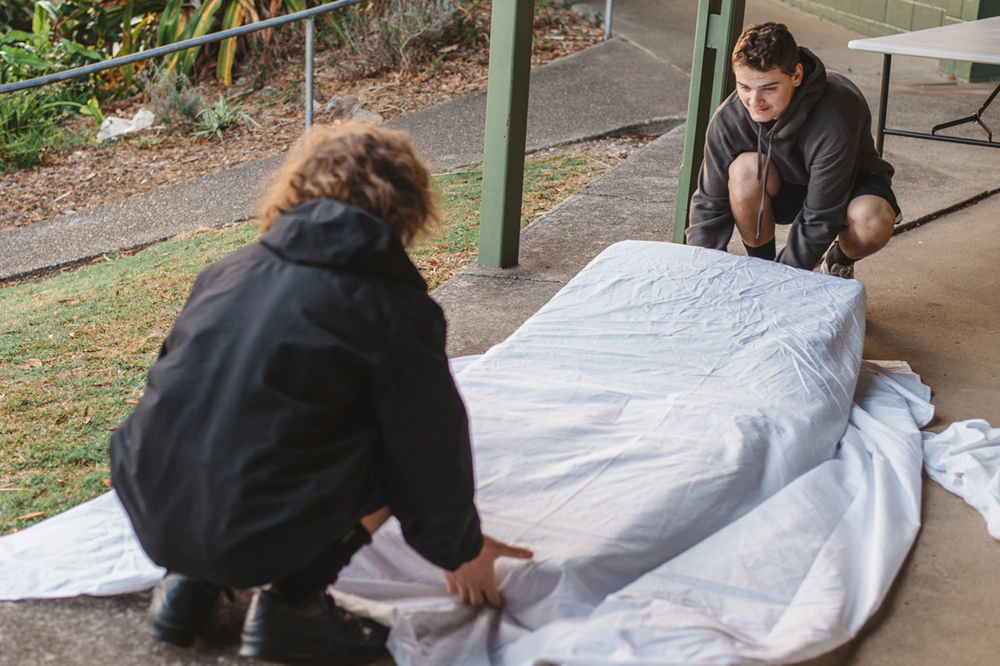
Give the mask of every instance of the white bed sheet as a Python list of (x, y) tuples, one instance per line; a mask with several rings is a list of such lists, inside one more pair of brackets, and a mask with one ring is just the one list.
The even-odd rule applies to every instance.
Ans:
[(962, 498), (982, 515), (987, 523), (988, 534), (1000, 540), (1000, 428), (993, 428), (986, 420), (974, 419), (952, 424), (940, 434), (925, 433), (923, 443), (926, 469), (929, 476), (948, 490)]
[[(932, 417), (928, 389), (915, 378), (870, 365), (859, 373), (865, 299), (860, 284), (709, 250), (657, 243), (627, 242), (610, 247), (508, 340), (465, 367), (456, 377), (470, 412), (478, 486), (477, 499), (488, 534), (534, 549), (533, 562), (499, 561), (505, 610), (467, 608), (445, 593), (440, 572), (409, 550), (392, 520), (344, 571), (334, 590), (342, 604), (392, 625), (390, 648), (399, 666), (450, 664), (707, 664), (792, 662), (832, 649), (852, 636), (882, 601), (919, 527), (921, 440), (918, 428)], [(77, 544), (65, 525), (51, 529), (56, 518), (0, 540), (0, 598), (65, 596), (73, 587), (35, 575), (54, 592), (18, 588), (3, 562), (46, 568), (45, 558), (67, 561)], [(100, 547), (115, 564), (88, 567), (89, 586), (76, 593), (105, 594), (126, 591), (116, 574), (138, 590), (154, 583), (161, 573), (125, 537), (112, 536)], [(119, 515), (102, 521), (119, 536), (123, 518), (113, 493), (61, 516), (70, 522), (93, 506)]]

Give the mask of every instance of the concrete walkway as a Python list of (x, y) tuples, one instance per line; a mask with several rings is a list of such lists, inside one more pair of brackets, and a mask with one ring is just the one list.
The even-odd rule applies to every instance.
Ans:
[[(1000, 198), (988, 199), (896, 237), (883, 252), (859, 264), (858, 275), (869, 293), (866, 357), (907, 360), (934, 390), (940, 429), (953, 420), (982, 417), (1000, 426), (1000, 306), (994, 266), (1000, 253), (1000, 237), (993, 228), (1000, 216)], [(523, 230), (520, 267), (501, 271), (472, 266), (433, 293), (448, 314), (450, 355), (478, 354), (507, 337), (606, 245), (627, 238), (667, 240), (671, 232), (683, 128), (678, 126)], [(927, 481), (924, 502), (924, 528), (887, 602), (858, 638), (834, 653), (810, 662), (811, 666), (938, 666), (949, 664), (996, 666), (1000, 658), (1000, 543), (988, 537), (983, 519), (960, 500)], [(616, 41), (538, 70), (533, 81), (532, 104), (551, 99), (548, 110), (533, 105), (531, 135), (538, 146), (572, 139), (573, 129), (591, 127), (579, 119), (610, 114), (606, 126), (668, 120), (684, 113), (692, 45), (693, 3), (689, 0), (616, 0), (615, 29), (631, 42)], [(183, 651), (153, 642), (142, 624), (148, 593), (110, 598), (0, 603), (0, 666), (43, 664), (233, 664), (245, 594), (218, 609), (209, 635), (198, 651)], [(926, 220), (956, 204), (1000, 187), (1000, 153), (991, 150), (929, 143), (889, 137), (885, 152), (897, 168), (895, 187), (908, 221)], [(944, 82), (932, 61), (896, 58), (889, 126), (925, 129), (935, 122), (965, 115), (978, 108), (992, 86)], [(846, 50), (846, 43), (858, 35), (772, 0), (749, 0), (747, 21), (777, 20), (788, 24), (800, 43), (810, 47), (833, 69), (851, 76), (876, 106), (880, 57)], [(469, 98), (398, 120), (439, 166), (478, 160), (478, 140), (463, 146), (478, 100)], [(565, 83), (592, 80), (623, 85), (632, 71), (633, 94), (615, 116), (595, 101), (602, 88)], [(267, 164), (217, 176), (250, 199), (253, 188)], [(625, 119), (624, 114), (644, 98), (658, 101)], [(11, 252), (0, 233), (0, 259)], [(210, 220), (206, 213), (191, 213), (192, 219)], [(151, 219), (164, 226), (169, 221), (158, 214)]]
[[(865, 357), (908, 361), (932, 388), (939, 417), (931, 428), (939, 431), (955, 420), (982, 418), (1000, 426), (1000, 291), (995, 268), (1000, 251), (1000, 198), (994, 197), (935, 220), (936, 214), (1000, 189), (1000, 151), (887, 137), (886, 156), (896, 167), (894, 184), (907, 224), (932, 221), (896, 237), (882, 252), (858, 265), (858, 275), (869, 295)], [(669, 239), (679, 161), (681, 127), (650, 146), (524, 231), (521, 268), (501, 272), (472, 267), (434, 293), (448, 313), (453, 353), (480, 353), (507, 336), (601, 248), (601, 241), (628, 237)], [(855, 640), (808, 666), (995, 666), (1000, 663), (1000, 543), (988, 536), (983, 518), (961, 500), (924, 477), (923, 529), (884, 607)], [(937, 61), (895, 57), (887, 126), (925, 131), (932, 125), (976, 111), (995, 85), (949, 82), (937, 74)], [(832, 69), (852, 77), (877, 113), (881, 57), (846, 49), (847, 42), (861, 36), (773, 0), (749, 0), (746, 23), (774, 20), (787, 24), (800, 43), (812, 49)], [(690, 3), (679, 0), (616, 0), (615, 30), (666, 62), (692, 50)], [(621, 185), (615, 205), (588, 204), (588, 191), (605, 193), (608, 181)], [(639, 181), (654, 185), (633, 201), (625, 189)], [(646, 179), (619, 179), (618, 172), (640, 172)], [(729, 250), (744, 253), (738, 240)]]

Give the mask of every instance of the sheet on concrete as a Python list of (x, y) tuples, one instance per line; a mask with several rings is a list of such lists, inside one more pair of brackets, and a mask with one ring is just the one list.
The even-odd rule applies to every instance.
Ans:
[[(533, 562), (500, 561), (499, 569), (507, 605), (503, 611), (469, 608), (445, 593), (440, 573), (408, 548), (392, 520), (344, 571), (334, 590), (343, 604), (392, 625), (390, 647), (399, 666), (430, 664), (671, 664), (784, 662), (807, 658), (847, 641), (879, 605), (918, 530), (921, 455), (919, 426), (930, 418), (929, 391), (915, 379), (870, 365), (858, 375), (865, 310), (860, 284), (709, 250), (629, 241), (610, 247), (508, 340), (473, 362), (456, 376), (471, 415), (479, 498), (486, 532), (536, 551)], [(102, 589), (112, 590), (115, 571), (144, 587), (156, 581), (159, 571), (135, 557), (134, 545), (111, 537), (103, 547), (115, 556)], [(0, 562), (8, 560), (13, 539), (37, 566), (50, 551), (23, 545), (29, 535), (47, 529), (47, 522), (0, 540)], [(64, 552), (75, 547), (65, 528), (48, 533)], [(10, 598), (11, 581), (0, 574), (0, 598)], [(113, 494), (92, 503), (120, 511)]]
[(939, 434), (925, 433), (923, 445), (926, 469), (929, 476), (948, 490), (962, 498), (984, 516), (989, 534), (1000, 540), (1000, 428), (993, 428), (986, 420), (976, 419), (954, 423)]

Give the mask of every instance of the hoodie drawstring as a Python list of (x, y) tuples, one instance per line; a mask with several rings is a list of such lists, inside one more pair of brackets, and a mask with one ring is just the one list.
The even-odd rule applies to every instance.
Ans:
[[(761, 194), (761, 201), (758, 216), (756, 238), (759, 238), (761, 229), (764, 210), (765, 197), (767, 196), (767, 183), (771, 158), (771, 148), (773, 141), (774, 127), (768, 133), (768, 142), (763, 173), (763, 180)], [(757, 169), (757, 182), (760, 184), (762, 180), (761, 165), (762, 141), (763, 128), (758, 124)]]

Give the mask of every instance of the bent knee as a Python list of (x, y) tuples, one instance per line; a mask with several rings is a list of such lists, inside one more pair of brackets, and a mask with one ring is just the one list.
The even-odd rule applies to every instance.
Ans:
[(860, 240), (873, 241), (887, 240), (893, 234), (896, 214), (889, 202), (875, 195), (863, 195), (851, 201), (847, 213), (847, 224)]
[[(757, 177), (763, 175), (758, 168), (758, 154), (749, 152), (739, 154), (729, 166), (729, 182), (730, 196), (737, 198), (754, 198), (759, 200), (761, 188), (761, 181)], [(773, 197), (777, 194), (781, 184), (780, 177), (773, 163), (769, 168), (767, 183), (768, 194)]]

